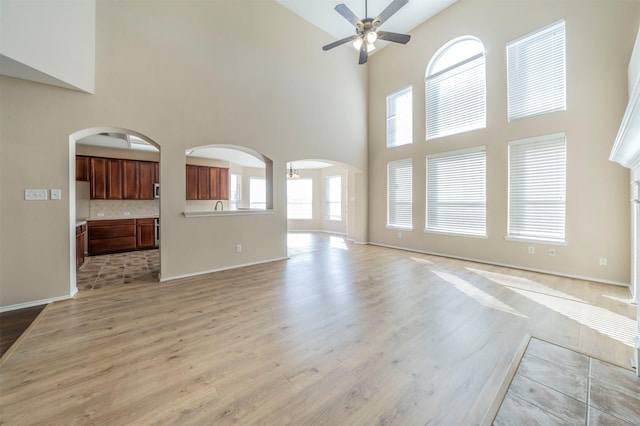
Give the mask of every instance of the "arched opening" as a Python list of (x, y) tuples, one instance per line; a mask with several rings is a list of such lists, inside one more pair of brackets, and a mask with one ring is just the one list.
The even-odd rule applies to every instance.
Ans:
[(239, 146), (222, 144), (213, 144), (190, 148), (186, 150), (186, 190), (185, 213), (219, 213), (223, 214), (231, 212), (257, 210), (273, 210), (273, 161), (262, 154), (251, 149)]
[[(363, 174), (353, 167), (327, 160), (301, 159), (289, 161), (286, 165), (288, 252), (290, 257), (303, 252), (314, 250), (314, 245), (337, 239), (355, 241), (362, 241), (357, 228), (360, 197), (356, 196), (357, 190), (357, 177)], [(320, 235), (330, 234), (331, 238), (316, 238)]]
[[(161, 274), (159, 247), (160, 223), (160, 145), (148, 137), (133, 130), (115, 127), (93, 127), (69, 134), (69, 157), (70, 293), (72, 297), (81, 288), (96, 288), (131, 281), (143, 277), (148, 281), (158, 281)], [(83, 265), (92, 271), (81, 270), (83, 260), (97, 260), (99, 256), (108, 256), (107, 253), (118, 253), (119, 265), (110, 264), (111, 259), (104, 258), (104, 268), (88, 267), (89, 261)], [(94, 226), (96, 239), (90, 237), (90, 229)], [(134, 252), (141, 255), (129, 255)]]

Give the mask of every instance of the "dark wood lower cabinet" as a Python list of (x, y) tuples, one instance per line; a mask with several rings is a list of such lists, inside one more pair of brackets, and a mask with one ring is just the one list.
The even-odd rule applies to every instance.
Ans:
[(87, 226), (86, 224), (76, 225), (76, 269), (78, 269), (83, 265), (85, 258), (85, 238)]
[(155, 247), (155, 222), (154, 218), (141, 218), (137, 219), (92, 220), (87, 222), (88, 226), (88, 255), (96, 255), (156, 248)]

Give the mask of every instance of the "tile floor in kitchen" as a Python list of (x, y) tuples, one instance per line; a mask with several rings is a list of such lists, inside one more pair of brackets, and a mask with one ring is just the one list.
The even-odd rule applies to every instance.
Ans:
[(123, 285), (134, 282), (138, 283), (145, 282), (157, 282), (159, 273), (159, 250), (155, 249), (95, 256), (89, 256), (85, 258), (85, 263), (81, 266), (77, 272), (77, 287), (79, 291), (103, 288), (108, 286)]
[(527, 425), (531, 424), (552, 425), (561, 424), (584, 425), (640, 425), (640, 380), (634, 372), (532, 337), (493, 425)]

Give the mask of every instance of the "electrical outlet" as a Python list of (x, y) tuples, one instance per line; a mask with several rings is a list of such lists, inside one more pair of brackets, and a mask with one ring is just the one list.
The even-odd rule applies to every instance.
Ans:
[(25, 200), (33, 201), (34, 200), (47, 200), (48, 198), (48, 191), (45, 189), (26, 189), (25, 192)]
[(51, 189), (51, 199), (54, 200), (61, 200), (61, 190), (59, 189)]
[(548, 251), (549, 256), (555, 256), (556, 254), (556, 252), (554, 248), (549, 248), (549, 253)]
[(535, 254), (535, 247), (533, 246), (529, 246), (528, 249), (528, 254)]
[(103, 217), (105, 216), (104, 212), (97, 212), (97, 217)]
[(236, 244), (236, 252), (239, 253), (242, 251), (242, 245), (240, 244)]
[(130, 212), (126, 211), (124, 213), (123, 211), (123, 216), (130, 216)]
[(607, 258), (605, 257), (600, 257), (599, 260), (599, 265), (602, 266), (607, 266)]

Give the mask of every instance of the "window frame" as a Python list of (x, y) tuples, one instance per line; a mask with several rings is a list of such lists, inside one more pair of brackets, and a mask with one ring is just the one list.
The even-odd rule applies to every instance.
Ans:
[[(566, 52), (566, 20), (561, 19), (506, 43), (507, 88), (507, 117), (509, 122), (515, 121), (560, 111), (566, 111), (567, 107)], [(561, 64), (556, 64), (553, 60), (560, 61), (553, 56), (562, 54)], [(542, 54), (544, 59), (536, 62), (529, 57), (539, 58)], [(540, 49), (544, 45), (548, 46), (541, 54)], [(553, 69), (553, 65), (561, 66), (561, 69)]]
[[(560, 245), (567, 245), (566, 231), (567, 183), (567, 138), (565, 132), (556, 133), (510, 141), (508, 145), (508, 215), (506, 240), (517, 241), (524, 241)], [(540, 231), (538, 235), (528, 234), (522, 230), (516, 232), (513, 228), (512, 224), (514, 220), (514, 196), (513, 192), (514, 180), (514, 171), (513, 147), (520, 147), (528, 145), (540, 145), (545, 144), (552, 145), (562, 138), (563, 170), (551, 170), (554, 174), (563, 176), (563, 182), (555, 182), (553, 186), (549, 184), (548, 178), (544, 180), (544, 184), (538, 183), (537, 188), (542, 189), (538, 192), (548, 197), (553, 193), (552, 189), (556, 186), (561, 186), (563, 194), (560, 201), (545, 199), (538, 199), (527, 202), (526, 206), (529, 211), (543, 205), (562, 204), (562, 237), (553, 238)], [(534, 194), (536, 188), (529, 181), (528, 186), (528, 192)], [(543, 222), (548, 224), (550, 216), (546, 213)], [(536, 169), (540, 170), (541, 163), (534, 163)], [(543, 164), (544, 168), (549, 168), (549, 164)], [(549, 159), (549, 152), (543, 156)], [(518, 200), (518, 203), (525, 204), (522, 200)], [(527, 168), (532, 170), (531, 163)], [(531, 217), (531, 212), (527, 216)], [(531, 223), (526, 225), (530, 227)]]
[[(411, 158), (404, 159), (387, 162), (387, 207), (386, 226), (388, 229), (413, 230), (413, 159)], [(409, 201), (403, 203), (408, 205), (408, 214), (409, 224), (391, 223), (391, 216), (392, 204), (396, 207), (398, 197), (392, 195), (408, 196)], [(396, 191), (391, 189), (394, 185), (399, 187), (403, 184), (407, 184), (406, 180), (394, 180), (392, 183), (392, 170), (394, 166), (398, 166), (396, 170), (408, 165), (410, 169), (408, 180), (408, 191)], [(401, 214), (393, 216), (403, 216)]]
[[(249, 181), (249, 208), (252, 209), (262, 210), (266, 210), (266, 186), (267, 182), (266, 181), (266, 177), (262, 176), (250, 176)], [(252, 193), (251, 189), (252, 185), (251, 186), (252, 181), (257, 181), (260, 180), (264, 182), (264, 194), (265, 202), (257, 202), (253, 201)], [(264, 207), (256, 207), (256, 203), (261, 205), (264, 204)]]
[[(409, 85), (386, 96), (386, 148), (388, 149), (413, 144), (413, 86)], [(396, 105), (396, 113), (391, 116), (390, 113), (390, 101), (392, 102), (399, 99), (408, 94), (409, 96), (409, 106), (408, 117), (403, 114), (403, 111), (398, 111), (399, 108)], [(397, 125), (400, 120), (403, 129), (406, 125), (408, 128), (408, 140), (400, 142), (396, 142), (398, 139), (398, 129), (401, 127)], [(394, 143), (390, 143), (390, 120), (395, 124), (395, 132), (393, 132), (394, 137), (393, 139)]]
[[(325, 220), (335, 222), (339, 222), (343, 220), (342, 192), (342, 175), (332, 175), (325, 177)], [(339, 184), (340, 191), (339, 200), (335, 201), (332, 201), (331, 184), (331, 179), (339, 179), (340, 186)], [(339, 207), (340, 217), (332, 216), (331, 213), (331, 206), (337, 204)]]
[[(430, 60), (425, 73), (425, 139), (428, 141), (453, 135), (486, 128), (487, 118), (486, 61), (486, 49), (483, 42), (476, 37), (468, 35), (450, 40), (435, 53)], [(436, 72), (432, 71), (444, 54), (457, 44), (468, 41), (477, 42), (483, 50)], [(464, 87), (459, 87), (446, 93), (440, 93), (446, 87), (440, 87), (449, 82), (457, 86), (463, 83)], [(470, 101), (469, 92), (470, 86), (478, 96), (477, 103)], [(454, 80), (463, 74), (467, 77), (459, 82)], [(477, 78), (482, 80), (481, 84), (473, 80)]]
[[(425, 232), (430, 233), (488, 239), (487, 226), (487, 187), (486, 183), (487, 165), (487, 146), (479, 146), (471, 148), (426, 155), (425, 210)], [(446, 172), (456, 171), (456, 180), (452, 181), (450, 176), (434, 175), (433, 169), (445, 163), (447, 159), (451, 160), (447, 166)], [(474, 223), (480, 232), (469, 229), (447, 227), (446, 223), (450, 223), (463, 219), (460, 223)], [(445, 225), (435, 226), (430, 222), (433, 216), (429, 212), (437, 210), (440, 205), (441, 212), (436, 212), (437, 216), (445, 218)], [(433, 180), (437, 182), (444, 179), (449, 179), (443, 188), (433, 189)], [(437, 197), (441, 198), (444, 196), (448, 198), (446, 202), (437, 200), (435, 205), (429, 204)], [(445, 193), (447, 188), (463, 188), (453, 193)], [(472, 202), (472, 200), (482, 194), (482, 202)], [(459, 171), (468, 171), (471, 176), (461, 176)], [(469, 162), (480, 159), (481, 164), (474, 164)], [(469, 211), (468, 206), (474, 207), (476, 212)], [(456, 209), (452, 209), (452, 205), (459, 205)], [(481, 216), (481, 221), (477, 221), (477, 216)], [(478, 180), (480, 174), (483, 180)], [(445, 214), (448, 209), (450, 214)], [(479, 166), (483, 169), (478, 171)], [(476, 191), (469, 191), (476, 188)], [(479, 189), (474, 187), (479, 185)]]
[[(287, 220), (313, 220), (313, 178), (309, 177), (303, 177), (296, 179), (287, 179)], [(306, 189), (309, 195), (309, 200), (304, 200), (304, 202), (291, 202), (291, 192), (288, 184), (295, 184), (297, 183), (308, 183), (310, 187)], [(308, 207), (308, 217), (292, 217), (289, 210), (289, 206), (293, 204)]]

